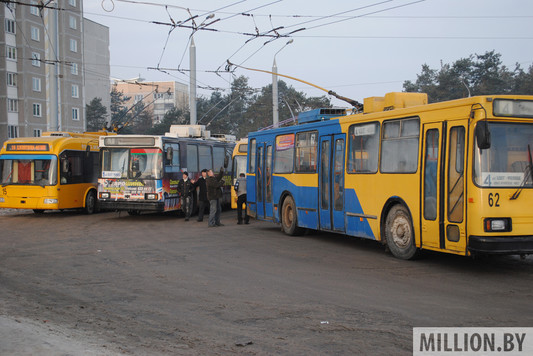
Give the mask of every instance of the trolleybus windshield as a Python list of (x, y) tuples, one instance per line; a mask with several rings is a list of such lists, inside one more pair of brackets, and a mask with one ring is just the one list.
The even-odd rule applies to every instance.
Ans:
[(53, 155), (20, 155), (8, 154), (0, 156), (0, 176), (2, 185), (29, 185), (52, 186), (57, 185), (57, 157)]

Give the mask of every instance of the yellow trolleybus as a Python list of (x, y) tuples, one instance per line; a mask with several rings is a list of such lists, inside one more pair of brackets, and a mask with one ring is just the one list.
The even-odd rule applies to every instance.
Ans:
[(1, 179), (0, 208), (33, 209), (35, 213), (41, 213), (45, 210), (83, 208), (87, 214), (93, 213), (97, 206), (97, 187), (99, 167), (99, 158), (98, 137), (108, 133), (80, 133), (58, 132), (45, 132), (42, 137), (13, 138), (5, 142), (0, 152), (0, 175)]
[(509, 254), (533, 254), (533, 96), (506, 96), (502, 95), (480, 96), (427, 105), (427, 95), (418, 93), (389, 93), (384, 97), (365, 98), (364, 112), (346, 116), (339, 113), (317, 111), (294, 126), (252, 133), (249, 136), (247, 194), (249, 213), (257, 218), (281, 223), (282, 229), (289, 234), (299, 234), (305, 229), (324, 230), (381, 241), (397, 258), (410, 259), (421, 249), (425, 249), (463, 255), (479, 253)]
[(237, 195), (235, 191), (234, 186), (241, 173), (246, 174), (247, 152), (248, 146), (248, 138), (243, 139), (239, 140), (234, 148), (232, 158), (232, 177), (231, 200), (231, 208), (236, 210), (237, 206)]

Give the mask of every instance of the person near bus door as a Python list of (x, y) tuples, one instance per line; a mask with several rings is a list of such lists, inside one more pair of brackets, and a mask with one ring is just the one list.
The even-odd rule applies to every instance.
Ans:
[[(237, 210), (238, 224), (242, 224), (243, 220), (242, 215), (243, 207), (246, 203), (247, 198), (246, 191), (246, 178), (244, 173), (240, 173), (240, 176), (235, 183), (234, 188), (237, 193), (238, 197), (237, 202)], [(244, 223), (249, 225), (249, 217), (245, 207), (244, 212)]]
[(207, 173), (207, 169), (203, 169), (201, 172), (201, 176), (194, 184), (194, 189), (198, 188), (198, 208), (199, 208), (197, 221), (199, 222), (203, 221), (203, 219), (205, 208), (209, 206), (209, 201), (207, 197), (207, 189), (206, 185)]
[(219, 173), (215, 178), (213, 171), (210, 169), (208, 172), (208, 177), (206, 181), (207, 193), (207, 197), (210, 203), (209, 223), (208, 224), (209, 227), (222, 226), (224, 225), (220, 222), (221, 205), (220, 200), (222, 197), (222, 193), (221, 189), (225, 183), (222, 179), (224, 173), (224, 169), (222, 166)]
[(185, 221), (189, 221), (191, 215), (192, 209), (192, 200), (193, 196), (192, 196), (194, 189), (194, 181), (189, 179), (188, 172), (184, 171), (183, 174), (183, 178), (178, 182), (178, 186), (177, 188), (181, 198), (181, 206), (182, 210), (185, 214)]

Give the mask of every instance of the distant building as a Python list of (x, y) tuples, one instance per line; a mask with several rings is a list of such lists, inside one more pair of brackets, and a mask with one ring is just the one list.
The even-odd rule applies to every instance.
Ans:
[(109, 28), (105, 26), (84, 18), (83, 21), (83, 42), (84, 72), (85, 104), (89, 104), (94, 98), (102, 98), (102, 106), (106, 107), (108, 116), (107, 120), (110, 120), (110, 106), (111, 102), (110, 95), (111, 90), (110, 77), (110, 71)]
[[(0, 61), (0, 144), (9, 138), (26, 136), (40, 136), (43, 131), (54, 131), (58, 130), (80, 132), (85, 130), (85, 104), (89, 93), (99, 93), (104, 103), (109, 102), (109, 83), (106, 90), (103, 85), (97, 88), (94, 83), (101, 81), (108, 83), (109, 73), (109, 36), (107, 28), (83, 19), (83, 2), (79, 0), (60, 0), (46, 3), (47, 8), (11, 3), (0, 3), (0, 18), (5, 30), (0, 32), (0, 51), (6, 55)], [(90, 51), (100, 51), (99, 55), (89, 58), (94, 67), (86, 69), (84, 57), (86, 53), (84, 38), (91, 38), (101, 36), (98, 45), (91, 41), (88, 45)], [(43, 2), (35, 0), (26, 0), (31, 5), (37, 5)], [(84, 85), (90, 85), (92, 89), (87, 92)], [(90, 34), (95, 29), (100, 32)]]
[(153, 110), (154, 118), (154, 123), (160, 122), (163, 118), (166, 112), (175, 108), (187, 110), (189, 104), (188, 85), (173, 81), (166, 81), (150, 82), (138, 81), (138, 83), (124, 82), (116, 82), (115, 84), (118, 91), (123, 93), (125, 97), (129, 97), (129, 99), (125, 104), (128, 108), (141, 101), (145, 104), (144, 105)]

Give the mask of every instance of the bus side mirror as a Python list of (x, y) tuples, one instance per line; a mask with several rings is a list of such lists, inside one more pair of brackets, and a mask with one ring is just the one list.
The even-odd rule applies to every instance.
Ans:
[(489, 131), (487, 122), (485, 120), (478, 122), (478, 123), (475, 129), (475, 135), (477, 143), (478, 148), (481, 149), (489, 149), (491, 146), (491, 136), (490, 131)]
[(173, 158), (173, 149), (172, 147), (168, 147), (166, 151), (166, 157), (167, 161), (171, 162)]

